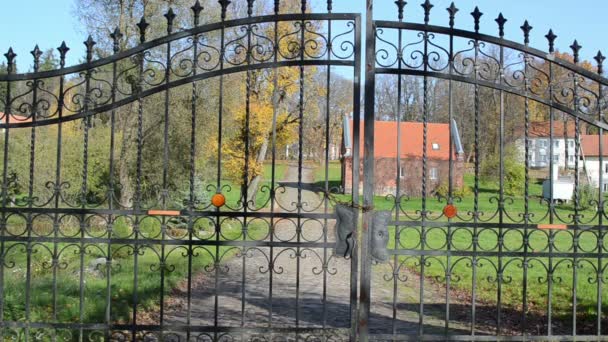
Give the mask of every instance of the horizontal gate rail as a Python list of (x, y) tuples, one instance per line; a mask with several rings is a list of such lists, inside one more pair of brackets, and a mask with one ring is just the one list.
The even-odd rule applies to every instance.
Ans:
[[(11, 246), (23, 245), (25, 243), (42, 244), (55, 242), (60, 243), (71, 244), (82, 243), (88, 245), (101, 244), (126, 245), (124, 246), (136, 245), (143, 247), (149, 246), (153, 247), (158, 246), (227, 246), (250, 247), (268, 247), (291, 248), (299, 247), (312, 248), (333, 248), (337, 245), (333, 242), (304, 241), (298, 242), (281, 241), (247, 240), (222, 240), (216, 241), (214, 235), (211, 239), (197, 238), (189, 240), (167, 237), (163, 239), (146, 238), (142, 237), (134, 238), (109, 238), (87, 237), (83, 238), (71, 237), (29, 237), (7, 236), (2, 239)], [(12, 247), (5, 247), (9, 249)]]
[[(17, 217), (25, 216), (21, 214), (29, 214), (42, 217), (46, 215), (58, 214), (64, 216), (99, 215), (113, 215), (133, 218), (138, 217), (141, 219), (147, 217), (152, 217), (159, 218), (164, 215), (153, 215), (149, 214), (148, 210), (106, 209), (87, 209), (65, 208), (29, 208), (9, 207), (0, 209), (5, 212)], [(335, 219), (335, 215), (328, 213), (310, 213), (306, 212), (299, 214), (292, 212), (273, 212), (251, 211), (246, 213), (237, 211), (213, 211), (209, 210), (199, 211), (195, 210), (191, 211), (187, 210), (181, 210), (179, 216), (204, 217), (225, 217), (242, 218), (246, 217), (251, 218), (267, 218), (271, 217), (291, 219), (299, 217), (305, 219)]]

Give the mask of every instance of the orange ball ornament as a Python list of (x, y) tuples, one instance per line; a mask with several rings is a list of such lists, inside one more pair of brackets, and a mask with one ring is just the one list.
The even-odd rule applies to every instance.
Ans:
[(456, 207), (450, 203), (443, 208), (443, 212), (446, 217), (448, 218), (452, 218), (456, 217), (457, 213), (458, 212)]
[(211, 199), (212, 204), (216, 207), (219, 208), (225, 205), (226, 201), (225, 197), (224, 195), (220, 193), (217, 193), (213, 195)]

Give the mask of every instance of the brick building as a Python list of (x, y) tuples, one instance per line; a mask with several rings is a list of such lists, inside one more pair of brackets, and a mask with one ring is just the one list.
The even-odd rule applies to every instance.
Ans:
[[(397, 179), (400, 185), (400, 194), (406, 194), (413, 197), (418, 197), (422, 195), (423, 159), (423, 141), (424, 125), (420, 122), (400, 122), (400, 129), (401, 133), (398, 146), (398, 136), (397, 121), (376, 121), (374, 149), (375, 159), (375, 191), (376, 195), (396, 194)], [(463, 186), (464, 154), (456, 122), (451, 124), (443, 123), (427, 123), (427, 196), (432, 195), (441, 184), (448, 184), (449, 178), (450, 150), (450, 130), (452, 130), (453, 152), (453, 185), (455, 189)], [(344, 152), (342, 160), (343, 176), (343, 186), (346, 193), (352, 192), (352, 134), (353, 120), (345, 118), (344, 123)], [(364, 139), (362, 122), (360, 142), (361, 164), (360, 171), (362, 167), (364, 149), (363, 144)], [(401, 156), (399, 169), (397, 165), (397, 156), (399, 150)], [(361, 177), (360, 189), (362, 189), (363, 175), (361, 170)]]

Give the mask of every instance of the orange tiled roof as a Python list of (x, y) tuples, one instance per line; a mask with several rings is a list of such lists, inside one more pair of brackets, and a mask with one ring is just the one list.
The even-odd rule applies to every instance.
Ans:
[[(566, 127), (566, 132), (567, 136), (571, 139), (575, 137), (576, 130), (575, 129), (575, 122), (572, 120), (568, 120), (566, 123), (562, 120), (553, 120), (553, 138), (564, 138), (564, 127)], [(530, 122), (529, 131), (529, 137), (534, 138), (550, 137), (550, 121), (542, 121), (540, 122)], [(585, 130), (581, 122), (580, 128), (582, 133)], [(521, 134), (523, 137), (524, 133), (522, 128)]]
[[(449, 160), (450, 136), (450, 125), (446, 123), (427, 123), (427, 156), (429, 159), (442, 160)], [(375, 158), (396, 158), (397, 154), (397, 122), (393, 121), (375, 121), (375, 135), (374, 150)], [(418, 158), (422, 158), (423, 154), (423, 137), (424, 127), (422, 122), (401, 122), (400, 125), (401, 134), (400, 139), (400, 147), (401, 157)], [(363, 123), (361, 123), (360, 149), (363, 155), (364, 145)], [(438, 144), (439, 149), (433, 150), (433, 144)], [(352, 133), (353, 121), (349, 120), (350, 127)]]
[[(599, 135), (581, 135), (581, 146), (583, 154), (587, 157), (597, 157), (600, 155), (599, 150), (600, 145), (599, 144)], [(603, 156), (608, 156), (608, 136), (604, 135), (602, 143), (603, 145)]]
[[(26, 117), (18, 115), (12, 114), (11, 115), (9, 119), (8, 118), (10, 124), (15, 123), (23, 123), (32, 122), (32, 120), (31, 116), (26, 118)], [(0, 112), (0, 124), (6, 124), (7, 122), (7, 115), (4, 114), (6, 113)]]

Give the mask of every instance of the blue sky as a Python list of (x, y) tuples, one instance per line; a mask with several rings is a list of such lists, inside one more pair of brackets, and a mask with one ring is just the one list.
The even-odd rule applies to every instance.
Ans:
[[(477, 4), (483, 13), (481, 31), (492, 35), (498, 34), (494, 20), (500, 11), (509, 20), (506, 25), (506, 37), (519, 42), (523, 40), (520, 27), (526, 18), (534, 28), (531, 34), (531, 46), (546, 50), (547, 46), (544, 36), (551, 27), (558, 36), (556, 47), (564, 52), (576, 37), (583, 48), (580, 55), (586, 59), (591, 59), (600, 48), (608, 56), (608, 16), (608, 0), (580, 0), (576, 1), (556, 0), (459, 0), (455, 3), (460, 10), (457, 17), (456, 26), (465, 29), (472, 29), (473, 23), (470, 13)], [(56, 48), (64, 39), (71, 49), (67, 64), (72, 65), (81, 60), (84, 54), (83, 42), (86, 35), (77, 18), (73, 14), (74, 0), (1, 0), (3, 17), (0, 21), (0, 52), (5, 53), (11, 45), (18, 55), (18, 61), (22, 72), (31, 64), (31, 57), (29, 53), (37, 43), (43, 49)], [(447, 8), (452, 0), (432, 0), (434, 7), (431, 16), (431, 24), (447, 25)], [(394, 0), (376, 0), (375, 10), (377, 19), (396, 19)], [(363, 0), (334, 0), (334, 12), (364, 12)], [(409, 0), (406, 9), (406, 20), (420, 22), (423, 17), (423, 11), (419, 5), (424, 0)], [(325, 2), (317, 0), (310, 0), (315, 4)]]

